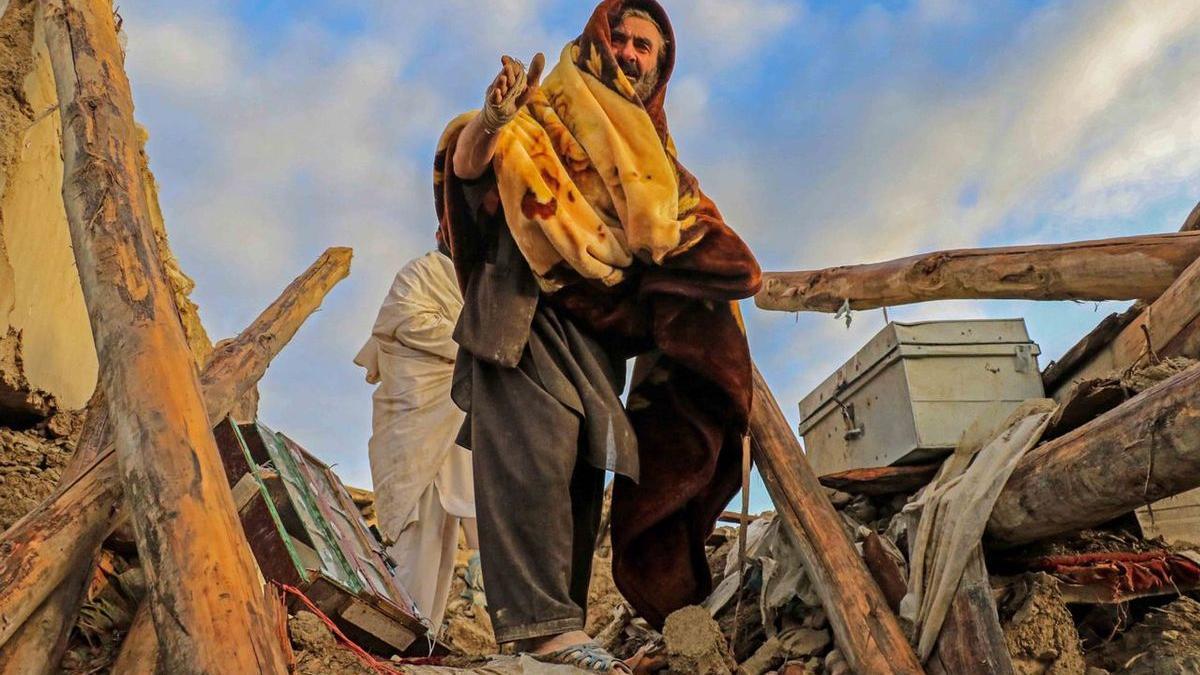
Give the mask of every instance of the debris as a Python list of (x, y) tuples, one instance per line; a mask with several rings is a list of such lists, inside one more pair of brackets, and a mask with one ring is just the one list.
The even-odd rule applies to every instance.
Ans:
[(922, 669), (893, 614), (884, 610), (886, 602), (871, 578), (859, 554), (845, 535), (841, 522), (808, 464), (802, 449), (760, 372), (754, 368), (754, 402), (750, 425), (754, 458), (781, 516), (795, 534), (803, 562), (826, 611), (838, 646), (850, 653), (849, 663), (862, 672), (920, 673)]
[(728, 675), (733, 672), (736, 666), (719, 626), (706, 609), (696, 606), (691, 606), (676, 611), (668, 616), (663, 630), (670, 672), (674, 674), (715, 675)]
[(1161, 608), (1151, 610), (1142, 621), (1125, 631), (1121, 636), (1098, 649), (1087, 658), (1090, 666), (1130, 675), (1157, 675), (1167, 673), (1200, 673), (1200, 603), (1190, 597), (1182, 597)]
[(754, 654), (751, 658), (743, 662), (737, 669), (738, 675), (760, 675), (781, 665), (786, 660), (814, 656), (831, 644), (831, 636), (827, 630), (818, 630), (801, 627), (795, 627), (767, 640)]
[(1084, 672), (1085, 665), (1079, 637), (1071, 615), (1063, 601), (1058, 589), (1058, 582), (1044, 573), (1024, 576), (1020, 582), (1009, 589), (1009, 595), (1002, 604), (1001, 613), (1005, 636), (1015, 671), (1021, 675), (1072, 675)]

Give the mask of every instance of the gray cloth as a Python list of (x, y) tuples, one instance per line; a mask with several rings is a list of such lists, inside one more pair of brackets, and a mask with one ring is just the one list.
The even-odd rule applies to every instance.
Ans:
[(617, 396), (623, 388), (625, 372), (622, 361), (607, 354), (598, 342), (544, 302), (536, 307), (528, 339), (516, 368), (500, 366), (462, 350), (457, 361), (452, 397), (468, 413), (458, 443), (472, 450), (481, 557), (490, 614), (499, 643), (583, 629), (594, 542), (599, 521), (605, 468), (637, 479), (636, 439)]

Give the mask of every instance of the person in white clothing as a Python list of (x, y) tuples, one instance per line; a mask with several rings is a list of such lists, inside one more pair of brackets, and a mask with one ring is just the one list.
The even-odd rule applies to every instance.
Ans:
[(387, 550), (398, 566), (397, 576), (435, 632), (440, 628), (448, 601), (461, 522), (473, 540), (475, 510), (470, 453), (454, 442), (465, 415), (450, 398), (451, 381), (458, 347), (451, 337), (463, 303), (450, 258), (433, 250), (405, 265), (398, 273), (380, 309), (370, 337), (353, 361), (366, 369), (366, 382), (378, 385), (373, 395), (373, 432), (368, 446), (380, 531), (391, 543)]

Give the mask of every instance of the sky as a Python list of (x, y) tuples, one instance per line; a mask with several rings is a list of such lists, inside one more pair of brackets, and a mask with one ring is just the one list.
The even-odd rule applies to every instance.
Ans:
[[(946, 248), (1057, 242), (1177, 230), (1200, 195), (1200, 2), (1194, 0), (663, 0), (675, 27), (679, 55), (667, 98), (668, 119), (682, 159), (768, 271), (796, 270), (875, 261)], [(576, 0), (445, 0), (421, 3), (377, 0), (122, 0), (119, 8), (127, 34), (127, 65), (139, 120), (150, 132), (148, 149), (174, 254), (196, 282), (194, 300), (213, 339), (235, 335), (329, 245), (354, 248), (353, 270), (275, 361), (261, 384), (260, 418), (332, 464), (347, 483), (369, 487), (370, 387), (352, 361), (398, 268), (433, 246), (432, 158), (438, 135), (453, 115), (477, 107), (505, 52), (524, 60), (541, 50), (551, 59), (581, 30), (594, 5)], [(797, 402), (884, 327), (881, 311), (855, 313), (850, 327), (828, 315), (766, 312), (744, 304), (752, 353), (793, 425), (798, 422)], [(892, 308), (892, 321), (1024, 317), (1046, 364), (1122, 303), (953, 301)], [(752, 510), (771, 508), (764, 487), (755, 483)]]

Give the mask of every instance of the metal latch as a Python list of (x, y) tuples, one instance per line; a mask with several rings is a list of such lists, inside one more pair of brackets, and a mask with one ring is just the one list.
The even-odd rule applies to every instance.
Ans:
[(1034, 360), (1032, 350), (1032, 345), (1024, 344), (1016, 345), (1014, 354), (1015, 360), (1015, 371), (1018, 373), (1024, 373), (1028, 372), (1034, 368)]
[(844, 434), (844, 440), (855, 440), (862, 437), (865, 430), (863, 425), (856, 421), (854, 403), (847, 405), (843, 403), (835, 397), (833, 400), (840, 408), (842, 416), (848, 430)]

